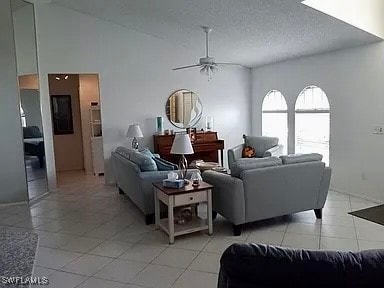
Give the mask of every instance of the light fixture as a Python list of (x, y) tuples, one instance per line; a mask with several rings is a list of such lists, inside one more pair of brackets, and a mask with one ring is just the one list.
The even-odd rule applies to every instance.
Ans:
[(63, 78), (66, 80), (70, 77), (67, 75)]
[(194, 152), (190, 139), (189, 135), (185, 133), (177, 133), (175, 136), (170, 153), (173, 154), (181, 155), (179, 163), (179, 169), (181, 170), (182, 176), (182, 177), (186, 183), (187, 182), (186, 177), (188, 166), (187, 160), (184, 155), (193, 154), (194, 154)]
[(55, 79), (59, 81), (61, 80), (60, 77), (56, 76)]
[(217, 65), (213, 64), (207, 64), (200, 69), (200, 73), (207, 76), (209, 81), (211, 78), (212, 80), (212, 74), (216, 73), (218, 70)]
[(143, 134), (141, 130), (139, 125), (137, 124), (134, 124), (130, 125), (127, 132), (126, 137), (131, 138), (133, 138), (132, 144), (132, 148), (136, 150), (139, 148), (139, 144), (137, 138), (142, 138), (143, 136)]

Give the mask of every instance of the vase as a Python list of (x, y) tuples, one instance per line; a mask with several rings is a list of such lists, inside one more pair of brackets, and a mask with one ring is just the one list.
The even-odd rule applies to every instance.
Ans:
[(213, 116), (206, 116), (206, 122), (205, 120), (206, 124), (205, 126), (206, 131), (213, 131)]
[(157, 133), (158, 135), (162, 135), (164, 132), (164, 124), (163, 117), (160, 116), (156, 118)]

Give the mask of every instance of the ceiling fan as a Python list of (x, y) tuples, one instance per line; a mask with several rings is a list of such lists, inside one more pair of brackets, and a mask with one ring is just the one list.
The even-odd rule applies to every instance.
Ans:
[(238, 65), (242, 66), (241, 64), (231, 63), (219, 63), (215, 61), (215, 58), (209, 56), (209, 35), (212, 30), (212, 28), (205, 26), (201, 26), (205, 34), (206, 42), (206, 56), (199, 59), (199, 63), (197, 64), (179, 67), (173, 69), (173, 71), (192, 68), (199, 67), (200, 67), (200, 72), (208, 76), (208, 80), (212, 78), (212, 74), (218, 71), (218, 66), (221, 65)]

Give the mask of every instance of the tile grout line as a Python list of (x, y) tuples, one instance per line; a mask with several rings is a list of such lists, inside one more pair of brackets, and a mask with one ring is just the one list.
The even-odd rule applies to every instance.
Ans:
[[(350, 217), (352, 217), (353, 225), (356, 239), (358, 251), (360, 251), (360, 244), (358, 238), (356, 226), (355, 220), (353, 215)], [(352, 211), (352, 203), (350, 195), (349, 197), (350, 211)]]
[(288, 230), (288, 227), (291, 222), (292, 215), (289, 215), (289, 217), (287, 225), (286, 225), (282, 240), (281, 241), (280, 247), (281, 246), (283, 246), (283, 243)]

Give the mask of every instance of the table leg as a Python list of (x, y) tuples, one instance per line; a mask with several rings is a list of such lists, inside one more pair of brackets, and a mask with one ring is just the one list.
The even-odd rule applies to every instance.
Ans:
[(207, 214), (208, 222), (208, 231), (209, 235), (212, 235), (213, 233), (213, 228), (212, 211), (212, 190), (210, 189), (208, 190), (207, 191), (207, 196), (208, 204), (207, 202), (208, 210), (207, 208), (208, 216)]
[(154, 194), (155, 210), (155, 226), (158, 227), (159, 227), (160, 219), (160, 205), (159, 200), (157, 196), (157, 192), (158, 192), (156, 188), (154, 190)]
[(174, 197), (172, 196), (169, 197), (168, 210), (168, 219), (169, 237), (169, 244), (173, 244), (174, 242)]
[(221, 153), (220, 157), (221, 155), (221, 166), (224, 167), (224, 150), (220, 150), (220, 155)]

